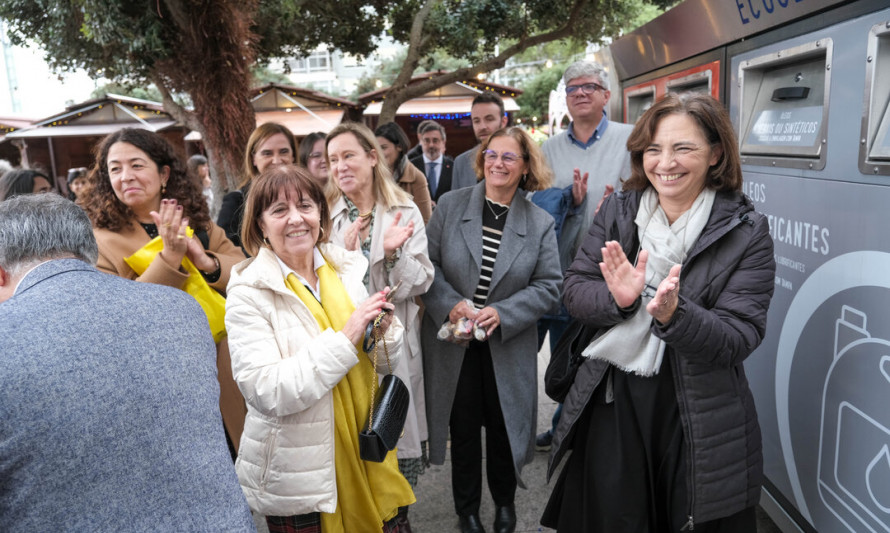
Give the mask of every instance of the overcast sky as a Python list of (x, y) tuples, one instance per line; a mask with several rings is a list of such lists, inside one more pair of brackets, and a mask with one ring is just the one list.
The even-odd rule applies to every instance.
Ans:
[[(42, 119), (64, 111), (66, 105), (87, 100), (97, 84), (84, 73), (64, 74), (62, 81), (57, 74), (52, 73), (44, 61), (42, 50), (36, 47), (26, 48), (12, 47), (0, 53), (0, 116), (16, 115), (34, 119)], [(13, 98), (18, 100), (18, 109), (14, 109)], [(7, 59), (10, 55), (13, 59), (7, 65)], [(14, 76), (14, 81), (9, 80)]]

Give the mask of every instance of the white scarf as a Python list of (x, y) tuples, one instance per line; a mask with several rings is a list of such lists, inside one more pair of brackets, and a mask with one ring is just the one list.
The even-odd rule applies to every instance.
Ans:
[(652, 376), (659, 372), (666, 344), (650, 332), (652, 319), (645, 307), (655, 295), (658, 286), (668, 275), (673, 265), (682, 264), (704, 228), (710, 215), (715, 196), (715, 190), (706, 188), (699, 194), (691, 207), (671, 225), (659, 203), (657, 192), (650, 186), (643, 193), (635, 221), (642, 250), (647, 250), (646, 284), (641, 295), (642, 302), (636, 312), (626, 320), (614, 326), (601, 336), (592, 341), (582, 353), (585, 357), (607, 360), (623, 371), (643, 376)]

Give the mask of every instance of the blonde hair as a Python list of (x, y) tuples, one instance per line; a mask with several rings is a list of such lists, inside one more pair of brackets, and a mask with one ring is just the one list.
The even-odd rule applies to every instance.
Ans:
[[(385, 161), (380, 147), (373, 132), (363, 124), (352, 122), (344, 122), (339, 125), (329, 132), (325, 140), (325, 158), (328, 163), (328, 169), (332, 168), (329, 158), (328, 146), (333, 139), (344, 134), (352, 134), (367, 154), (374, 152), (377, 162), (372, 168), (372, 187), (375, 197), (375, 202), (382, 204), (387, 210), (397, 206), (411, 201), (411, 196), (396, 185)], [(343, 194), (332, 178), (326, 184), (326, 194), (329, 205), (333, 206)]]

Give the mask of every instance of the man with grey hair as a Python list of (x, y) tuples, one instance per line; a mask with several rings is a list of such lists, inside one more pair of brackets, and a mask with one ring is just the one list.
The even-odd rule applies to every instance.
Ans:
[(446, 138), (445, 129), (438, 122), (431, 120), (425, 120), (418, 125), (417, 131), (419, 143), (422, 148), (421, 153), (410, 157), (409, 161), (424, 173), (427, 179), (432, 200), (437, 201), (442, 194), (451, 190), (452, 181), (453, 159), (444, 154), (446, 147)]
[[(554, 186), (560, 188), (574, 185), (573, 191), (581, 190), (586, 183), (587, 207), (580, 222), (581, 228), (573, 242), (563, 238), (559, 243), (562, 270), (564, 274), (584, 238), (596, 212), (603, 199), (620, 186), (620, 179), (630, 177), (630, 155), (625, 145), (634, 126), (608, 120), (606, 109), (610, 96), (608, 72), (598, 63), (583, 60), (571, 64), (564, 73), (567, 106), (572, 119), (567, 129), (543, 142), (542, 149), (554, 173)], [(568, 323), (569, 318), (564, 308), (557, 314), (539, 321), (539, 331), (549, 330), (551, 347), (555, 345)], [(560, 408), (553, 417), (552, 429), (536, 436), (536, 448), (543, 451), (550, 449), (553, 431), (559, 418)]]
[(546, 140), (542, 147), (554, 173), (554, 187), (572, 186), (573, 180), (584, 180), (588, 182), (588, 208), (584, 222), (585, 231), (581, 232), (576, 247), (584, 237), (601, 199), (609, 194), (620, 185), (620, 179), (630, 177), (630, 155), (626, 147), (626, 142), (634, 126), (608, 120), (606, 108), (611, 95), (608, 74), (600, 64), (589, 61), (579, 61), (569, 65), (564, 74), (567, 107), (572, 120), (566, 130)]
[(56, 194), (20, 196), (0, 203), (0, 390), (0, 522), (7, 531), (256, 531), (227, 449), (219, 410), (214, 345), (204, 313), (189, 294), (164, 286), (131, 281), (101, 273), (93, 267), (99, 253), (89, 220), (80, 207)]

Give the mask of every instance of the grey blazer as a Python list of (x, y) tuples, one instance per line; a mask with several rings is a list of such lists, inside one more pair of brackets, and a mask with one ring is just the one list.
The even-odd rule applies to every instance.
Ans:
[[(497, 386), (519, 484), (524, 487), (520, 476), (521, 468), (533, 459), (537, 409), (537, 342), (536, 321), (558, 302), (562, 281), (553, 217), (526, 199), (524, 191), (518, 189), (513, 198), (493, 271), (488, 304), (497, 310), (502, 322), (489, 340)], [(437, 340), (436, 334), (451, 310), (461, 300), (471, 298), (479, 281), (482, 256), (482, 212), (484, 208), (485, 184), (484, 180), (475, 186), (454, 191), (442, 196), (427, 227), (429, 255), (435, 269), (434, 283), (423, 297), (425, 308), (422, 335), (431, 463), (440, 464), (444, 462), (450, 414), (465, 349), (458, 345)]]
[(476, 173), (473, 167), (480, 145), (477, 145), (472, 148), (464, 152), (454, 159), (452, 178), (451, 190), (455, 190), (466, 187), (471, 187), (477, 184), (478, 181)]
[(246, 532), (256, 530), (226, 445), (220, 413), (215, 348), (204, 312), (193, 298), (181, 290), (154, 284), (136, 282), (106, 274), (78, 259), (59, 259), (43, 263), (24, 276), (13, 297), (0, 305), (0, 436), (0, 522), (7, 531), (48, 531), (62, 528), (74, 531), (121, 530), (139, 532), (190, 530)]

